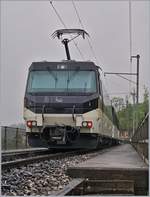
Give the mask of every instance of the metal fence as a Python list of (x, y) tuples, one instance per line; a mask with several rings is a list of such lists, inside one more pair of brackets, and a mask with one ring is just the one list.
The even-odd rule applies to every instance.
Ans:
[(132, 138), (132, 143), (135, 148), (140, 155), (142, 156), (143, 160), (147, 163), (149, 163), (148, 152), (149, 137), (148, 133), (149, 129), (149, 114), (148, 112), (143, 120), (139, 125)]
[(25, 129), (9, 127), (5, 126), (3, 127), (1, 127), (1, 148), (2, 150), (6, 150), (17, 149), (26, 148), (28, 147), (27, 138), (26, 132)]

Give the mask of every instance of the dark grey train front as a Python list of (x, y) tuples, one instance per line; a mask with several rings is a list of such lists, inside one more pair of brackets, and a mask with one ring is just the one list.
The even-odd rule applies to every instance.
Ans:
[(117, 119), (114, 111), (107, 97), (107, 101), (105, 104), (105, 95), (101, 81), (98, 67), (92, 62), (61, 61), (63, 62), (35, 62), (30, 65), (24, 103), (24, 118), (26, 122), (26, 131), (28, 135), (28, 142), (30, 146), (43, 146), (57, 148), (96, 148), (104, 144), (116, 143), (116, 140), (120, 134), (117, 128)]

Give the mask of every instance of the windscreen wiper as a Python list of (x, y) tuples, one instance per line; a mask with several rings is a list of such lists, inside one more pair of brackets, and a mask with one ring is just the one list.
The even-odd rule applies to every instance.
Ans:
[(58, 78), (57, 77), (49, 67), (47, 67), (47, 70), (52, 77), (54, 78), (55, 82), (55, 87), (56, 89), (56, 84), (58, 80)]
[(85, 82), (84, 85), (84, 92), (86, 92), (87, 88), (87, 82)]
[(72, 116), (74, 122), (75, 120), (75, 115), (74, 117), (75, 111), (75, 105), (73, 105), (72, 112)]
[(75, 76), (79, 71), (80, 69), (80, 67), (77, 67), (75, 71), (74, 71), (70, 77), (69, 76), (68, 74), (67, 85), (67, 93), (68, 91), (68, 87), (70, 82)]
[(44, 117), (45, 109), (45, 105), (43, 105), (42, 108), (42, 118), (44, 124)]

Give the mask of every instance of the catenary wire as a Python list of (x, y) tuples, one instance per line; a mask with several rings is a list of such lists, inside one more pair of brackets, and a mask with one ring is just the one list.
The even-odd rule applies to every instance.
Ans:
[(136, 84), (136, 82), (129, 79), (119, 74), (116, 75), (130, 82), (131, 83)]
[(129, 94), (129, 92), (108, 92), (109, 95), (125, 95)]
[[(72, 0), (72, 3), (76, 14), (80, 24), (83, 29), (84, 29), (84, 25), (83, 24), (80, 16), (76, 6), (74, 0)], [(88, 44), (93, 55), (93, 57), (94, 57), (97, 64), (100, 65), (98, 60), (96, 56), (91, 42), (88, 36), (87, 38)], [(99, 66), (101, 70), (103, 69)]]

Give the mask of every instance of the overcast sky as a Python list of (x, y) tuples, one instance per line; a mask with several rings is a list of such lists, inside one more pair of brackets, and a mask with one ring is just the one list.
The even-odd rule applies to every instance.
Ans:
[[(16, 123), (23, 122), (23, 101), (28, 69), (33, 61), (41, 61), (45, 60), (50, 61), (60, 61), (66, 58), (63, 46), (61, 45), (60, 41), (51, 38), (51, 34), (57, 29), (64, 28), (48, 1), (5, 1), (1, 1), (1, 76), (1, 121), (2, 125), (6, 125)], [(86, 31), (90, 34), (92, 44), (99, 64), (103, 69), (104, 71), (121, 72), (130, 72), (130, 65), (129, 58), (130, 54), (129, 31), (129, 2), (120, 0), (121, 1), (74, 1)], [(140, 0), (142, 1), (132, 1), (132, 42), (133, 44), (132, 55), (140, 54), (140, 100), (142, 100), (143, 89), (143, 85), (148, 86), (149, 78), (149, 23), (150, 1)], [(62, 18), (68, 28), (81, 28), (71, 1), (53, 1), (53, 4)], [(118, 76), (107, 76), (105, 78), (107, 91), (112, 96), (126, 96), (121, 93), (129, 93), (132, 88), (129, 91), (129, 85), (127, 81), (117, 77)], [(83, 40), (79, 38), (76, 42), (83, 54), (85, 60), (90, 60), (95, 61), (90, 50), (87, 40)], [(71, 42), (71, 58), (77, 60), (83, 60), (73, 44)], [(132, 71), (136, 73), (136, 60), (133, 60)]]

